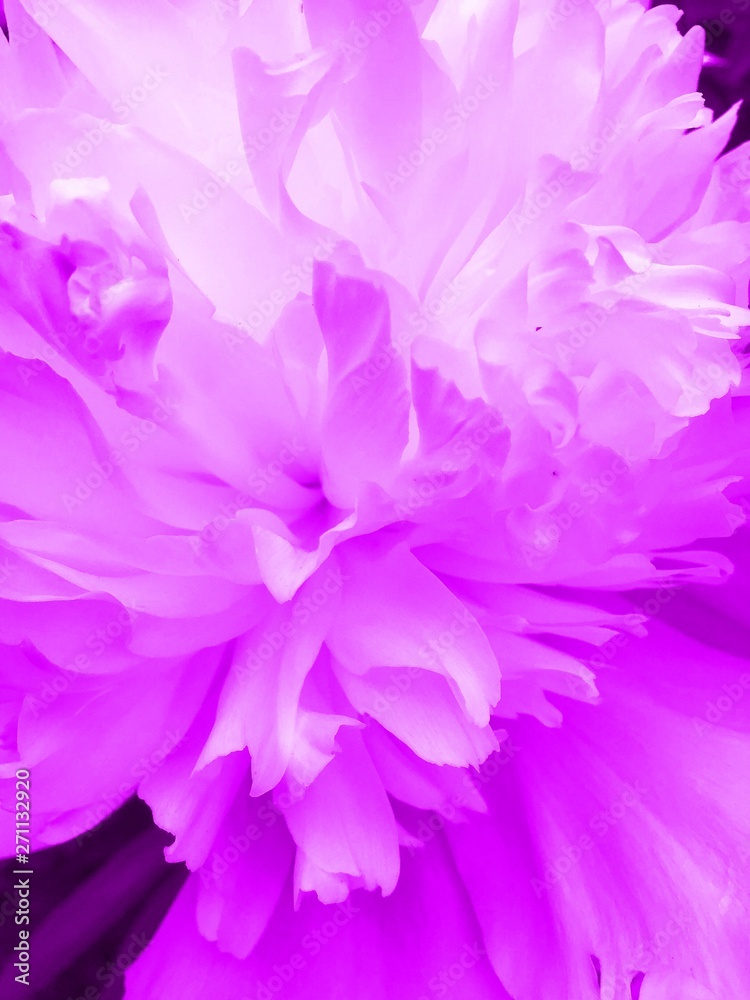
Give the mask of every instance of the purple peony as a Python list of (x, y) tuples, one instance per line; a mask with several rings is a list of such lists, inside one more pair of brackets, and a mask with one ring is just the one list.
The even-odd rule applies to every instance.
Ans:
[(392, 0), (375, 7), (363, 0), (6, 0), (0, 150), (0, 484), (0, 600), (2, 604), (2, 848), (13, 857), (17, 772), (30, 772), (33, 852), (83, 836), (137, 793), (172, 840), (165, 857), (191, 871), (158, 931), (127, 973), (126, 1000), (433, 1000), (740, 1000), (748, 991), (750, 676), (748, 661), (750, 414), (745, 367), (750, 269), (750, 145), (723, 155), (738, 108), (714, 120), (697, 88), (704, 55), (702, 30), (677, 31), (678, 9), (626, 0)]

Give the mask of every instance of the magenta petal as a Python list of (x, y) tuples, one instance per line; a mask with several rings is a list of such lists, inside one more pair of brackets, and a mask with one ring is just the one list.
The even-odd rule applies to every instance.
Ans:
[[(253, 1000), (293, 997), (504, 1000), (623, 1000), (747, 996), (748, 889), (750, 397), (750, 147), (736, 144), (748, 116), (730, 96), (745, 73), (743, 10), (699, 11), (705, 28), (681, 29), (677, 7), (633, 0), (151, 0), (7, 0), (0, 4), (0, 854), (22, 866), (14, 826), (26, 812), (40, 870), (135, 797), (170, 838), (164, 862), (189, 882), (127, 978), (127, 998)], [(45, 972), (20, 991), (114, 1000), (124, 972), (94, 998), (96, 921), (69, 918), (89, 897), (74, 892), (60, 937), (92, 981), (67, 983), (53, 919), (41, 927)], [(117, 907), (142, 896), (154, 870), (137, 848)], [(101, 921), (107, 955), (127, 915)], [(3, 936), (17, 929), (1, 899)], [(699, 89), (722, 77), (722, 100)]]

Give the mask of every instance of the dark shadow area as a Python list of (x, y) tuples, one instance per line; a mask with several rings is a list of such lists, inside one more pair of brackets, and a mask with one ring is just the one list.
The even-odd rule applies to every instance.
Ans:
[(24, 877), (12, 873), (21, 867), (14, 859), (0, 864), (0, 997), (7, 1000), (25, 997), (37, 1000), (120, 1000), (124, 991), (124, 973), (150, 941), (188, 874), (185, 866), (166, 862), (162, 852), (172, 838), (154, 825), (149, 808), (140, 800), (133, 797), (94, 830), (74, 840), (33, 854), (30, 866), (30, 987), (15, 983), (14, 950), (19, 938), (15, 917), (17, 900), (13, 882)]
[[(679, 27), (684, 35), (694, 25), (701, 25), (706, 32), (706, 51), (708, 58), (701, 75), (700, 86), (709, 107), (719, 116), (739, 101), (746, 102), (740, 110), (737, 126), (732, 135), (728, 150), (750, 140), (750, 42), (750, 0), (684, 0), (678, 4), (684, 12)], [(657, 0), (652, 6), (657, 6), (670, 0)]]

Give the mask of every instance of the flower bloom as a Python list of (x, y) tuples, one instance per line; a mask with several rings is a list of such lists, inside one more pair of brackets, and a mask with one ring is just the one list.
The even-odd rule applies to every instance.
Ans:
[(272, 996), (484, 1000), (739, 998), (750, 979), (746, 934), (750, 678), (746, 661), (748, 412), (743, 365), (750, 266), (750, 213), (740, 176), (750, 159), (744, 146), (721, 158), (737, 109), (714, 122), (696, 88), (703, 57), (700, 28), (680, 36), (675, 7), (647, 10), (635, 0), (481, 0), (297, 1), (11, 0), (2, 54), (0, 280), (3, 354), (0, 359), (3, 843), (12, 854), (13, 776), (20, 766), (32, 772), (35, 849), (82, 835), (137, 792), (173, 840), (165, 854), (192, 872), (170, 912), (127, 976), (126, 1000), (269, 1000)]

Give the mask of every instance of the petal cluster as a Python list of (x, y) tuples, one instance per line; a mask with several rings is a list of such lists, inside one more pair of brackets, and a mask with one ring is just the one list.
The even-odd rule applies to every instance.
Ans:
[[(646, 10), (637, 0), (391, 1), (377, 10), (363, 0), (216, 2), (205, 0), (5, 0), (8, 39), (0, 50), (0, 638), (3, 642), (1, 766), (6, 807), (19, 765), (34, 772), (36, 847), (82, 835), (137, 791), (173, 839), (166, 856), (194, 873), (155, 940), (129, 976), (128, 997), (267, 998), (286, 982), (294, 996), (405, 996), (574, 998), (667, 997), (739, 996), (750, 972), (740, 941), (748, 880), (741, 848), (750, 828), (739, 779), (747, 761), (742, 647), (720, 649), (673, 610), (728, 579), (740, 557), (749, 451), (744, 369), (750, 271), (750, 208), (737, 177), (750, 156), (744, 146), (721, 158), (737, 109), (714, 121), (696, 88), (703, 55), (700, 28), (680, 36), (675, 7)], [(724, 686), (742, 693), (718, 719), (705, 714)], [(351, 956), (367, 953), (366, 983)], [(741, 570), (722, 590), (742, 593)]]

